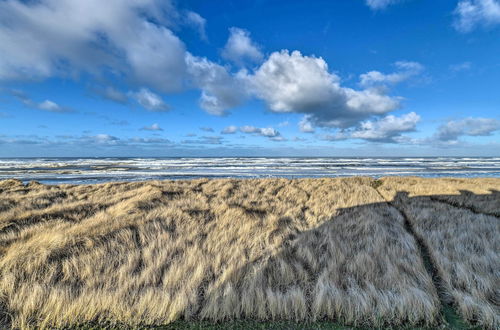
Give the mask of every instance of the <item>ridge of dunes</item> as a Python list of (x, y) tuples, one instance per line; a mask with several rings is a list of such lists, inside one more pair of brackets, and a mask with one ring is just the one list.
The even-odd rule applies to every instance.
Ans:
[[(499, 272), (498, 223), (500, 179), (481, 179), (453, 181), (409, 178), (375, 180), (370, 178), (354, 177), (338, 179), (230, 179), (178, 181), (161, 181), (51, 186), (10, 180), (0, 181), (0, 318), (4, 325), (15, 328), (72, 326), (89, 322), (133, 325), (158, 325), (180, 320), (207, 320), (217, 322), (240, 319), (305, 321), (330, 320), (351, 325), (383, 326), (412, 325), (430, 326), (442, 323), (442, 294), (469, 322), (493, 328), (498, 325), (498, 291), (495, 287)], [(419, 245), (423, 239), (445, 284), (437, 288), (424, 263)], [(458, 263), (453, 252), (471, 261)], [(407, 220), (414, 228), (417, 238), (407, 228)], [(457, 248), (471, 242), (478, 248)], [(458, 301), (467, 297), (462, 307)], [(443, 241), (450, 246), (444, 250)]]

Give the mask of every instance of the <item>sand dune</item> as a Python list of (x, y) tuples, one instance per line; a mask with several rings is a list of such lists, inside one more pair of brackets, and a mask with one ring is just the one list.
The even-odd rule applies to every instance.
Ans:
[[(197, 320), (224, 321), (236, 319), (309, 321), (328, 320), (351, 325), (437, 325), (443, 323), (442, 304), (452, 304), (470, 323), (492, 328), (499, 326), (500, 196), (500, 179), (489, 179), (345, 178), (341, 179), (282, 179), (162, 181), (49, 186), (12, 180), (0, 181), (0, 319), (5, 327), (59, 327), (87, 323), (113, 322), (129, 325), (157, 325), (179, 320)], [(424, 263), (423, 253), (427, 250), (440, 278), (438, 282)]]

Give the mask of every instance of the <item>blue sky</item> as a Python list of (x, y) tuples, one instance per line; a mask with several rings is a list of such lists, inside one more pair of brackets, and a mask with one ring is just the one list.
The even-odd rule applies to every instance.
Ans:
[(500, 0), (428, 0), (270, 1), (189, 0), (179, 1), (139, 0), (44, 0), (34, 1), (0, 0), (0, 157), (31, 156), (447, 156), (500, 156)]

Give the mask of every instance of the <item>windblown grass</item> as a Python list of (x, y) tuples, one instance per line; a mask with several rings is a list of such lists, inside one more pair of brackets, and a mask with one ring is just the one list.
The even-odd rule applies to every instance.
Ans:
[(500, 210), (500, 179), (479, 180), (449, 179), (387, 178), (382, 180), (383, 184), (379, 187), (379, 191), (389, 200), (394, 200), (394, 204), (407, 216), (416, 233), (428, 248), (433, 262), (442, 281), (442, 290), (447, 301), (456, 306), (462, 317), (472, 323), (494, 329), (500, 328)]
[[(391, 325), (437, 325), (441, 320), (439, 298), (432, 280), (424, 266), (416, 240), (405, 228), (405, 220), (399, 211), (383, 201), (393, 190), (379, 190), (386, 187), (386, 181), (376, 190), (376, 181), (368, 178), (285, 180), (287, 179), (160, 181), (90, 185), (47, 186), (34, 183), (26, 185), (14, 180), (0, 181), (0, 320), (11, 327), (61, 327), (87, 323), (115, 323), (133, 326), (166, 324), (178, 320), (226, 321), (231, 320), (283, 320), (301, 322), (332, 320), (346, 324), (374, 326)], [(497, 242), (485, 247), (490, 255), (478, 264), (482, 268), (488, 261), (498, 275), (498, 264), (490, 260)], [(489, 217), (471, 234), (477, 235), (485, 229), (498, 231), (498, 227), (482, 224), (492, 222)], [(489, 201), (475, 211), (497, 212)], [(460, 269), (474, 280), (476, 267)], [(458, 210), (479, 217), (487, 217), (468, 210)], [(465, 221), (466, 225), (474, 227), (477, 222)]]

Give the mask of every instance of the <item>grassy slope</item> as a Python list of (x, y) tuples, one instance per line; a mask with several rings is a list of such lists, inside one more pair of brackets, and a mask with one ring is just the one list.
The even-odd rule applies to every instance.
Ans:
[[(418, 223), (430, 220), (414, 218), (415, 209), (405, 209), (418, 202), (418, 207), (434, 209), (441, 199), (458, 214), (438, 221), (441, 227), (447, 220), (453, 233), (455, 219), (469, 212), (487, 224), (472, 232), (477, 236), (486, 228), (498, 235), (495, 215), (500, 205), (498, 195), (490, 192), (500, 187), (499, 179), (441, 181), (437, 180), (348, 178), (344, 179), (302, 179), (160, 181), (141, 183), (116, 183), (82, 186), (48, 186), (33, 184), (25, 186), (16, 181), (0, 181), (0, 309), (10, 314), (4, 320), (17, 327), (74, 325), (89, 322), (116, 322), (129, 325), (174, 323), (166, 327), (210, 328), (210, 322), (222, 322), (232, 328), (288, 328), (292, 325), (305, 329), (312, 321), (315, 327), (334, 328), (339, 324), (370, 326), (399, 326), (436, 325), (442, 322), (442, 307), (432, 280), (425, 268), (418, 244), (406, 227), (404, 215), (415, 225), (415, 233), (429, 235), (418, 229)], [(479, 318), (484, 326), (494, 325), (496, 312), (493, 308), (489, 319)], [(244, 321), (226, 323), (241, 318), (274, 321), (270, 323)], [(471, 318), (459, 308), (463, 315), (472, 322), (477, 321), (478, 311)], [(477, 258), (478, 251), (467, 250), (469, 259)], [(432, 234), (442, 241), (442, 230), (433, 230)], [(427, 244), (433, 253), (441, 253), (438, 246)], [(493, 275), (483, 270), (480, 274), (485, 281)], [(476, 278), (475, 269), (466, 269), (468, 275)], [(463, 240), (450, 240), (450, 244), (464, 244)], [(441, 268), (440, 275), (445, 279), (447, 269)], [(492, 262), (491, 271), (498, 271), (498, 265)], [(317, 322), (324, 319), (334, 320), (337, 323)], [(449, 293), (454, 287), (446, 286), (442, 289)], [(421, 202), (420, 195), (432, 195)], [(464, 225), (474, 227), (476, 223), (469, 221)], [(460, 189), (476, 193), (460, 194)], [(409, 195), (397, 194), (408, 190)]]
[(379, 189), (387, 200), (393, 200), (393, 204), (405, 214), (415, 231), (416, 236), (420, 238), (429, 251), (432, 262), (440, 279), (439, 285), (443, 287), (445, 302), (455, 306), (464, 319), (488, 328), (500, 328), (500, 235), (500, 196), (498, 190), (500, 186), (496, 181), (451, 179), (446, 180), (416, 179), (402, 180), (398, 178), (386, 178)]

